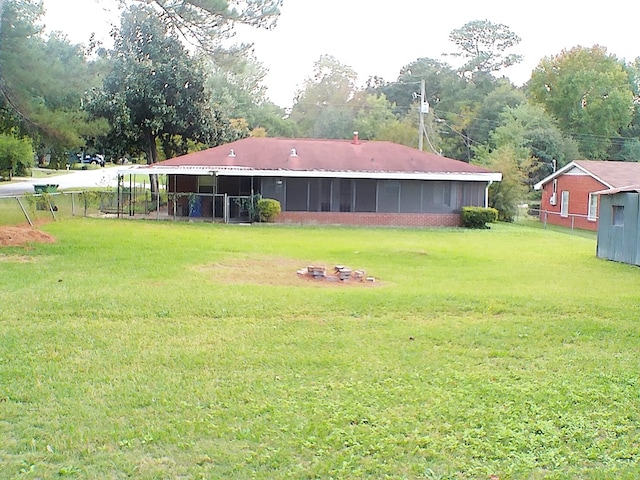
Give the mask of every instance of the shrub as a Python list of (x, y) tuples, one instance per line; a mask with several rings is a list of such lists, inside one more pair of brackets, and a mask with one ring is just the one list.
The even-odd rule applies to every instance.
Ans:
[(468, 228), (483, 229), (489, 228), (488, 223), (496, 222), (498, 218), (498, 212), (495, 208), (475, 207), (462, 207), (462, 222), (463, 226)]
[(267, 222), (272, 222), (275, 218), (281, 211), (281, 207), (280, 202), (274, 199), (266, 198), (261, 198), (257, 203), (258, 212), (259, 212), (260, 221)]

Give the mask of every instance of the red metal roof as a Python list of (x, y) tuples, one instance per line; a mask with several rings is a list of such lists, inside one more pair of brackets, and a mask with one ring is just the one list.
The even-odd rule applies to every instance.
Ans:
[(610, 161), (595, 161), (580, 160), (573, 162), (612, 188), (616, 188), (636, 184), (640, 184), (640, 163), (636, 162)]
[(251, 137), (216, 147), (174, 158), (154, 165), (161, 167), (185, 167), (190, 166), (209, 167), (246, 167), (259, 170), (329, 171), (428, 173), (480, 174), (493, 172), (485, 168), (390, 142), (382, 141), (309, 139), (271, 138), (255, 138)]

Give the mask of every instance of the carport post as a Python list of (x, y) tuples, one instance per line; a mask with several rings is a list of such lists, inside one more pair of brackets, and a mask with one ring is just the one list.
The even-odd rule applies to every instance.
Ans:
[(117, 181), (117, 218), (120, 218), (121, 198), (121, 182), (123, 178), (124, 174), (118, 174)]
[(224, 219), (224, 223), (229, 223), (230, 212), (229, 211), (229, 200), (228, 195), (226, 192), (224, 195), (224, 206), (223, 204), (224, 210), (223, 215)]

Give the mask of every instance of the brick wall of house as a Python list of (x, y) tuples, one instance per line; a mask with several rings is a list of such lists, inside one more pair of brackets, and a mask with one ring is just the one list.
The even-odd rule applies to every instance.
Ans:
[(321, 212), (281, 212), (276, 220), (280, 223), (313, 224), (336, 225), (379, 226), (422, 227), (461, 227), (461, 214), (428, 214), (406, 213), (387, 213)]
[[(541, 205), (541, 213), (540, 220), (544, 221), (546, 216), (547, 223), (566, 227), (571, 227), (588, 230), (597, 231), (597, 221), (587, 219), (589, 204), (589, 193), (606, 189), (607, 187), (589, 175), (564, 174), (557, 177), (557, 201), (555, 206), (549, 202), (553, 192), (553, 180), (543, 186)], [(568, 217), (561, 217), (562, 191), (569, 191), (569, 200)], [(599, 218), (599, 211), (597, 215)]]

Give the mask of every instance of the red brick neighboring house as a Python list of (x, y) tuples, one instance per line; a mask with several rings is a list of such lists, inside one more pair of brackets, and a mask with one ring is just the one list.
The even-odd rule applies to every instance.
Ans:
[(640, 184), (640, 162), (600, 161), (577, 160), (568, 164), (551, 175), (542, 180), (533, 187), (537, 190), (542, 190), (540, 219), (549, 223), (562, 226), (596, 231), (598, 227), (599, 209), (599, 203), (597, 192), (608, 189), (618, 188), (634, 184)]
[(264, 197), (279, 200), (282, 211), (277, 221), (287, 223), (302, 223), (413, 226), (459, 226), (462, 206), (486, 206), (488, 186), (493, 182), (501, 180), (501, 174), (484, 168), (389, 142), (362, 141), (355, 134), (353, 140), (331, 140), (276, 138), (248, 138), (206, 150), (185, 155), (135, 170), (131, 173), (155, 173), (168, 175), (169, 215), (193, 216), (193, 209), (188, 209), (179, 194), (189, 193), (199, 198), (198, 216), (231, 221), (242, 216), (234, 206), (238, 197), (247, 197), (259, 193)]

